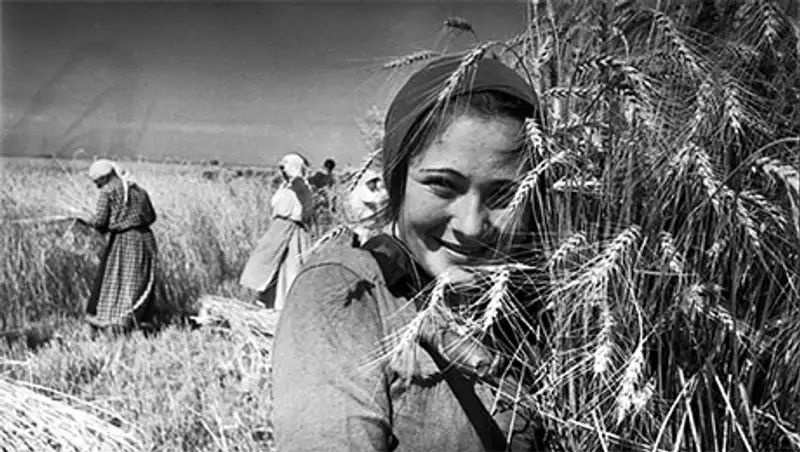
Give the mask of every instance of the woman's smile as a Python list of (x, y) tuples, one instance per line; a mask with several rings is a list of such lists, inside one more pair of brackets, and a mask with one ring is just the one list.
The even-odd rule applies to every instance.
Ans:
[(485, 258), (490, 248), (484, 245), (477, 244), (465, 245), (456, 243), (433, 237), (432, 240), (439, 245), (449, 251), (449, 253), (453, 256), (452, 263), (457, 265), (470, 263)]

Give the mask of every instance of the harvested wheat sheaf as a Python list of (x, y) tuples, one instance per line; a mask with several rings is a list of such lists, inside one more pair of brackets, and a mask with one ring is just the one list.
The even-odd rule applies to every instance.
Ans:
[(217, 326), (229, 328), (232, 332), (250, 338), (270, 336), (274, 334), (278, 318), (277, 311), (236, 299), (209, 295), (205, 295), (198, 302), (199, 307), (198, 314), (193, 317), (193, 321), (202, 326)]
[(121, 423), (117, 417), (112, 416), (114, 423), (102, 419), (95, 414), (101, 410), (89, 403), (75, 399), (63, 394), (58, 395), (73, 400), (73, 404), (51, 398), (42, 393), (45, 389), (21, 382), (12, 381), (0, 376), (0, 450), (22, 452), (29, 451), (33, 452), (58, 451), (62, 452), (109, 451), (145, 451), (144, 445), (133, 434), (114, 425)]

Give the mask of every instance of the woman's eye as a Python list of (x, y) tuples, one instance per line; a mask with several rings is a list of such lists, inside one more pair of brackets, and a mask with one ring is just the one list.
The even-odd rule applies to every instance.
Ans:
[(446, 178), (435, 177), (437, 178), (431, 178), (426, 181), (426, 185), (430, 187), (438, 194), (442, 196), (451, 196), (457, 194), (458, 188), (454, 182)]

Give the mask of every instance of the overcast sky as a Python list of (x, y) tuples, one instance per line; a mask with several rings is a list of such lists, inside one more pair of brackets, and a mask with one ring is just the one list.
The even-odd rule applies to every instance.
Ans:
[(194, 2), (2, 2), (2, 84), (4, 153), (38, 154), (60, 152), (67, 155), (80, 146), (92, 152), (126, 153), (154, 158), (175, 157), (196, 160), (213, 158), (236, 163), (272, 163), (285, 152), (303, 150), (317, 166), (325, 157), (332, 156), (343, 163), (356, 162), (366, 153), (356, 122), (373, 104), (383, 109), (407, 73), (390, 73), (380, 67), (395, 57), (425, 49), (459, 49), (475, 41), (468, 35), (456, 36), (444, 29), (442, 22), (452, 15), (470, 20), (481, 40), (507, 38), (522, 30), (525, 19), (525, 3), (511, 0), (430, 2), (377, 0), (355, 2), (319, 1), (315, 2), (283, 1), (198, 3)]

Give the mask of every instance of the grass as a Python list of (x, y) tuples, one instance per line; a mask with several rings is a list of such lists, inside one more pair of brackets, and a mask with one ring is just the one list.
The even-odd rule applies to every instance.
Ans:
[(256, 344), (242, 336), (225, 330), (168, 328), (154, 337), (146, 337), (138, 333), (128, 337), (105, 336), (92, 341), (77, 321), (62, 323), (60, 336), (33, 354), (21, 344), (6, 348), (0, 343), (0, 374), (8, 379), (48, 388), (47, 394), (76, 407), (93, 413), (110, 425), (116, 425), (133, 435), (143, 447), (137, 450), (257, 451), (270, 450), (272, 437), (270, 419), (271, 401), (268, 350), (270, 346), (268, 339)]

